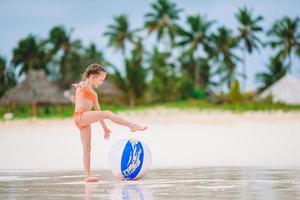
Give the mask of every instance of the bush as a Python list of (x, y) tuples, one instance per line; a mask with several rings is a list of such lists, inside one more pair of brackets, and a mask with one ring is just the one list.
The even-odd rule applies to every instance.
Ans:
[(232, 82), (230, 86), (229, 97), (229, 101), (233, 103), (237, 102), (241, 102), (242, 100), (242, 96), (240, 90), (240, 85), (238, 80), (236, 80)]
[(177, 85), (178, 89), (179, 99), (181, 100), (185, 100), (189, 98), (193, 95), (193, 80), (190, 78), (186, 76), (182, 77), (182, 78), (178, 80), (178, 87)]
[(203, 100), (207, 98), (205, 90), (200, 87), (195, 87), (192, 94), (192, 97), (199, 100)]

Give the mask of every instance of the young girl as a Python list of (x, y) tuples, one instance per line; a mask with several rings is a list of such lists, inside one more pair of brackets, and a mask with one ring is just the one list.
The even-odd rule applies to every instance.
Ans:
[[(115, 123), (126, 126), (133, 132), (136, 131), (144, 131), (147, 127), (138, 125), (134, 123), (128, 121), (118, 116), (109, 110), (101, 111), (98, 100), (97, 93), (92, 89), (99, 87), (103, 82), (106, 77), (107, 71), (100, 65), (95, 63), (88, 66), (82, 76), (82, 80), (78, 83), (72, 85), (76, 88), (75, 95), (75, 111), (73, 115), (73, 119), (75, 124), (80, 130), (81, 138), (83, 149), (83, 158), (85, 181), (88, 182), (93, 182), (98, 181), (98, 178), (90, 175), (90, 162), (91, 140), (91, 128), (90, 124), (96, 122), (100, 121), (104, 132), (104, 139), (109, 139), (111, 131), (106, 125), (104, 120), (108, 119)], [(92, 107), (94, 107), (95, 111), (91, 111)]]

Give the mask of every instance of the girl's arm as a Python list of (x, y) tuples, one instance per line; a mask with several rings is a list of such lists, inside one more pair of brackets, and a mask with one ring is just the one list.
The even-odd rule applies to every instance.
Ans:
[[(110, 137), (111, 132), (110, 130), (106, 125), (104, 121), (105, 120), (100, 120), (100, 122), (104, 131), (104, 139), (109, 139)], [(98, 100), (99, 99), (97, 99), (94, 104), (95, 111), (96, 110), (101, 110)]]

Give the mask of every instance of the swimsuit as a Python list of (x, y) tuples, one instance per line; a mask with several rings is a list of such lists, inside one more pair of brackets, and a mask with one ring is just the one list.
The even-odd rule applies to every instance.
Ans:
[[(97, 93), (92, 90), (91, 90), (87, 88), (83, 88), (77, 92), (75, 92), (75, 100), (77, 96), (79, 96), (85, 98), (92, 101), (94, 106), (95, 104), (96, 106), (97, 100), (98, 102)], [(85, 112), (90, 110), (87, 109), (80, 109), (82, 110), (75, 111), (72, 116), (73, 120), (75, 124), (79, 129), (89, 126), (90, 125), (81, 125), (80, 122), (82, 115)]]
[(83, 113), (89, 110), (81, 110), (79, 111), (75, 111), (72, 116), (74, 122), (76, 126), (80, 129), (81, 129), (88, 126), (89, 125), (80, 125), (79, 123), (81, 119)]

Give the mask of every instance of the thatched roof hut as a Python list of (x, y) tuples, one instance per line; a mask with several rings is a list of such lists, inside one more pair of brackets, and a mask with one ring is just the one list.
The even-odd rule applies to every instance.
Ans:
[(48, 80), (43, 70), (35, 70), (28, 72), (25, 80), (23, 81), (11, 90), (6, 93), (1, 100), (1, 103), (6, 104), (12, 103), (17, 104), (30, 104), (33, 102), (41, 104), (68, 104), (72, 102), (63, 95), (63, 91), (58, 88), (54, 83)]
[(300, 105), (300, 79), (297, 78), (289, 74), (287, 74), (280, 79), (262, 92), (259, 96), (260, 99), (263, 99), (271, 95), (273, 99), (274, 102), (281, 102), (287, 104), (296, 105)]
[(64, 96), (64, 93), (55, 83), (48, 80), (44, 71), (40, 70), (32, 70), (28, 72), (25, 80), (12, 89), (6, 93), (0, 101), (1, 104), (33, 104), (33, 112), (35, 115), (35, 104), (69, 104), (72, 102)]
[(95, 89), (98, 91), (99, 91), (99, 98), (100, 102), (102, 100), (106, 102), (113, 103), (123, 103), (123, 99), (124, 93), (114, 84), (113, 80), (109, 77), (108, 77), (99, 88)]

